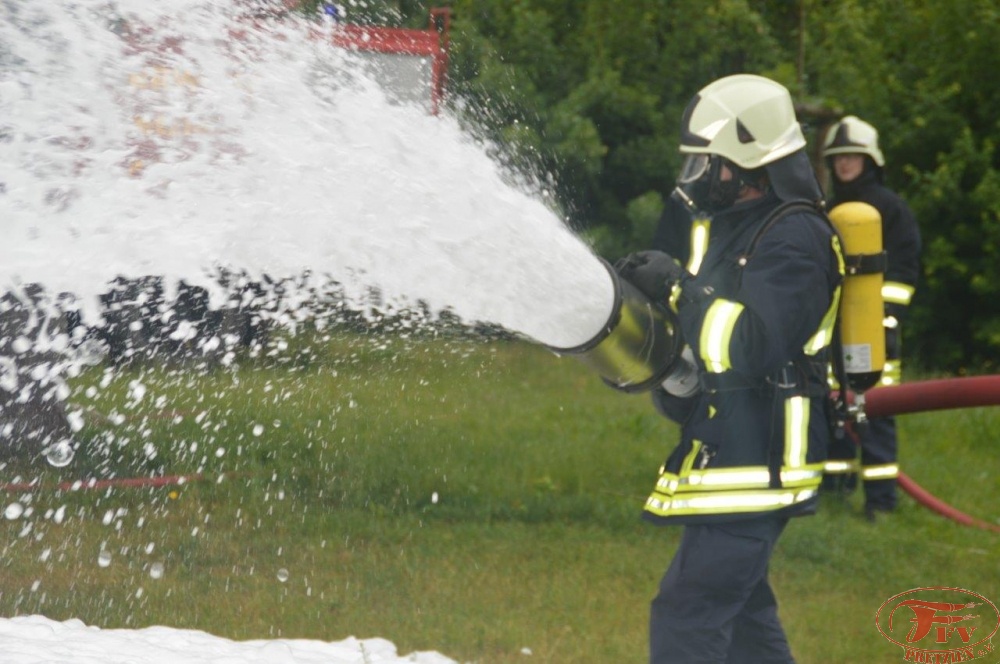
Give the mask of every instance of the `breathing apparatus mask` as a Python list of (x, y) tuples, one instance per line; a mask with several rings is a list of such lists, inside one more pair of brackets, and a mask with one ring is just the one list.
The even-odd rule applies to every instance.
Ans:
[[(682, 167), (671, 196), (683, 204), (696, 214), (700, 212), (714, 214), (723, 211), (734, 204), (744, 186), (760, 186), (760, 170), (751, 171), (744, 169), (719, 155), (703, 153), (688, 154)], [(721, 178), (724, 165), (733, 176), (725, 181)]]

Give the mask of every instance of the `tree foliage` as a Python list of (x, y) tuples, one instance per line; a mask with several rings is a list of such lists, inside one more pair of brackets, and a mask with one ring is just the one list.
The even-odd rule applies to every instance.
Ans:
[[(646, 244), (680, 162), (676, 146), (682, 108), (696, 91), (719, 76), (744, 72), (766, 75), (790, 87), (801, 109), (820, 109), (818, 114), (799, 113), (815, 151), (824, 123), (839, 114), (855, 114), (878, 126), (887, 163), (887, 180), (911, 205), (921, 225), (925, 245), (923, 274), (906, 331), (904, 354), (929, 370), (982, 372), (995, 369), (1000, 336), (1000, 164), (999, 86), (991, 79), (1000, 68), (1000, 6), (993, 0), (562, 0), (451, 0), (452, 24), (449, 81), (453, 111), (498, 146), (510, 164), (550, 184), (562, 214), (609, 260)], [(368, 0), (365, 14), (390, 18), (410, 27), (425, 25), (431, 3), (425, 0)]]
[(854, 0), (845, 2), (816, 3), (809, 30), (813, 41), (809, 63), (814, 89), (877, 126), (887, 162), (887, 179), (913, 207), (924, 237), (923, 280), (918, 289), (903, 352), (930, 368), (954, 371), (996, 371), (1000, 336), (1000, 169), (1000, 124), (996, 113), (1000, 90), (989, 78), (1000, 66), (1000, 6), (988, 0), (954, 0), (946, 3), (929, 0)]

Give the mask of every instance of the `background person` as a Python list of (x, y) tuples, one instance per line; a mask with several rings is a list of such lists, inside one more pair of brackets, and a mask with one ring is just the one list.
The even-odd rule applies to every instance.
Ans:
[[(909, 207), (898, 195), (883, 184), (884, 157), (879, 147), (877, 130), (855, 116), (846, 116), (828, 131), (822, 152), (831, 174), (833, 196), (828, 205), (831, 210), (840, 203), (858, 201), (866, 203), (877, 209), (882, 219), (882, 238), (887, 260), (882, 293), (885, 310), (886, 361), (882, 378), (882, 385), (897, 384), (901, 378), (901, 326), (914, 293), (920, 269), (921, 238), (918, 225)], [(893, 511), (897, 503), (898, 447), (895, 418), (871, 418), (867, 425), (855, 428), (861, 448), (861, 462), (857, 463), (857, 446), (848, 436), (834, 441), (827, 467), (828, 476), (824, 483), (827, 488), (852, 489), (856, 483), (856, 474), (859, 470), (864, 486), (866, 516), (873, 521), (877, 513)]]
[(653, 250), (631, 255), (618, 264), (623, 277), (656, 301), (669, 300), (675, 308), (700, 379), (699, 391), (671, 393), (670, 381), (652, 393), (658, 411), (681, 425), (681, 440), (668, 457), (645, 508), (645, 517), (658, 524), (682, 524), (685, 532), (661, 583), (650, 613), (650, 661), (654, 664), (717, 662), (787, 663), (793, 661), (767, 575), (774, 546), (790, 517), (814, 513), (831, 431), (827, 406), (829, 348), (842, 279), (842, 257), (833, 227), (820, 213), (822, 194), (804, 149), (806, 144), (786, 88), (766, 78), (737, 74), (717, 80), (697, 93), (682, 117), (681, 152), (688, 155), (675, 193), (707, 223), (698, 226), (704, 251), (685, 270), (669, 254)]

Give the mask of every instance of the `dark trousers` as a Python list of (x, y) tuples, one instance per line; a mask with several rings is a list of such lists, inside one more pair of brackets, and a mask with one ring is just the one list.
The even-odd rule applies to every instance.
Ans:
[(650, 620), (650, 664), (788, 664), (794, 661), (777, 614), (777, 603), (768, 581), (768, 567), (774, 545), (787, 523), (787, 519), (764, 517), (735, 523), (686, 526), (678, 549), (660, 584), (659, 593), (652, 602)]
[[(861, 460), (862, 472), (867, 467), (879, 466), (897, 462), (898, 445), (895, 419), (892, 417), (868, 419), (867, 425), (858, 429), (858, 441), (861, 448)], [(887, 479), (868, 479), (863, 482), (866, 511), (877, 510), (892, 510), (896, 507), (897, 481), (894, 477)], [(894, 379), (897, 383), (901, 379), (900, 350), (901, 330), (898, 326), (894, 328), (886, 328), (886, 352), (887, 364), (896, 365)]]
[[(896, 463), (898, 448), (895, 417), (871, 418), (862, 426), (854, 427), (855, 434), (832, 440), (829, 450), (829, 459), (853, 461), (857, 459), (857, 447), (861, 449), (860, 459), (862, 472), (867, 467)], [(893, 510), (897, 502), (897, 478), (869, 479), (863, 481), (866, 510)], [(824, 490), (848, 492), (854, 490), (857, 484), (857, 473), (828, 474), (824, 477), (823, 486)]]
[[(861, 428), (859, 435), (861, 450), (861, 462), (862, 470), (867, 467), (893, 463), (897, 462), (897, 452), (898, 448), (895, 419), (891, 417), (870, 419), (865, 427)], [(891, 510), (895, 508), (897, 495), (897, 479), (871, 479), (863, 481), (866, 509)]]

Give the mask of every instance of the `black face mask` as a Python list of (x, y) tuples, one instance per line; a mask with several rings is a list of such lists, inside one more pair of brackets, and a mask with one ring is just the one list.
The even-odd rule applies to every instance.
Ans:
[(711, 156), (706, 154), (692, 154), (687, 157), (676, 180), (676, 185), (671, 195), (676, 200), (680, 202), (695, 216), (704, 209), (707, 203), (710, 184)]
[(702, 211), (712, 214), (721, 212), (734, 204), (744, 183), (740, 170), (734, 164), (727, 164), (733, 175), (732, 179), (725, 181), (720, 180), (724, 159), (717, 155), (695, 154), (688, 156), (677, 180), (677, 185), (672, 193), (673, 197), (683, 203), (695, 214)]

